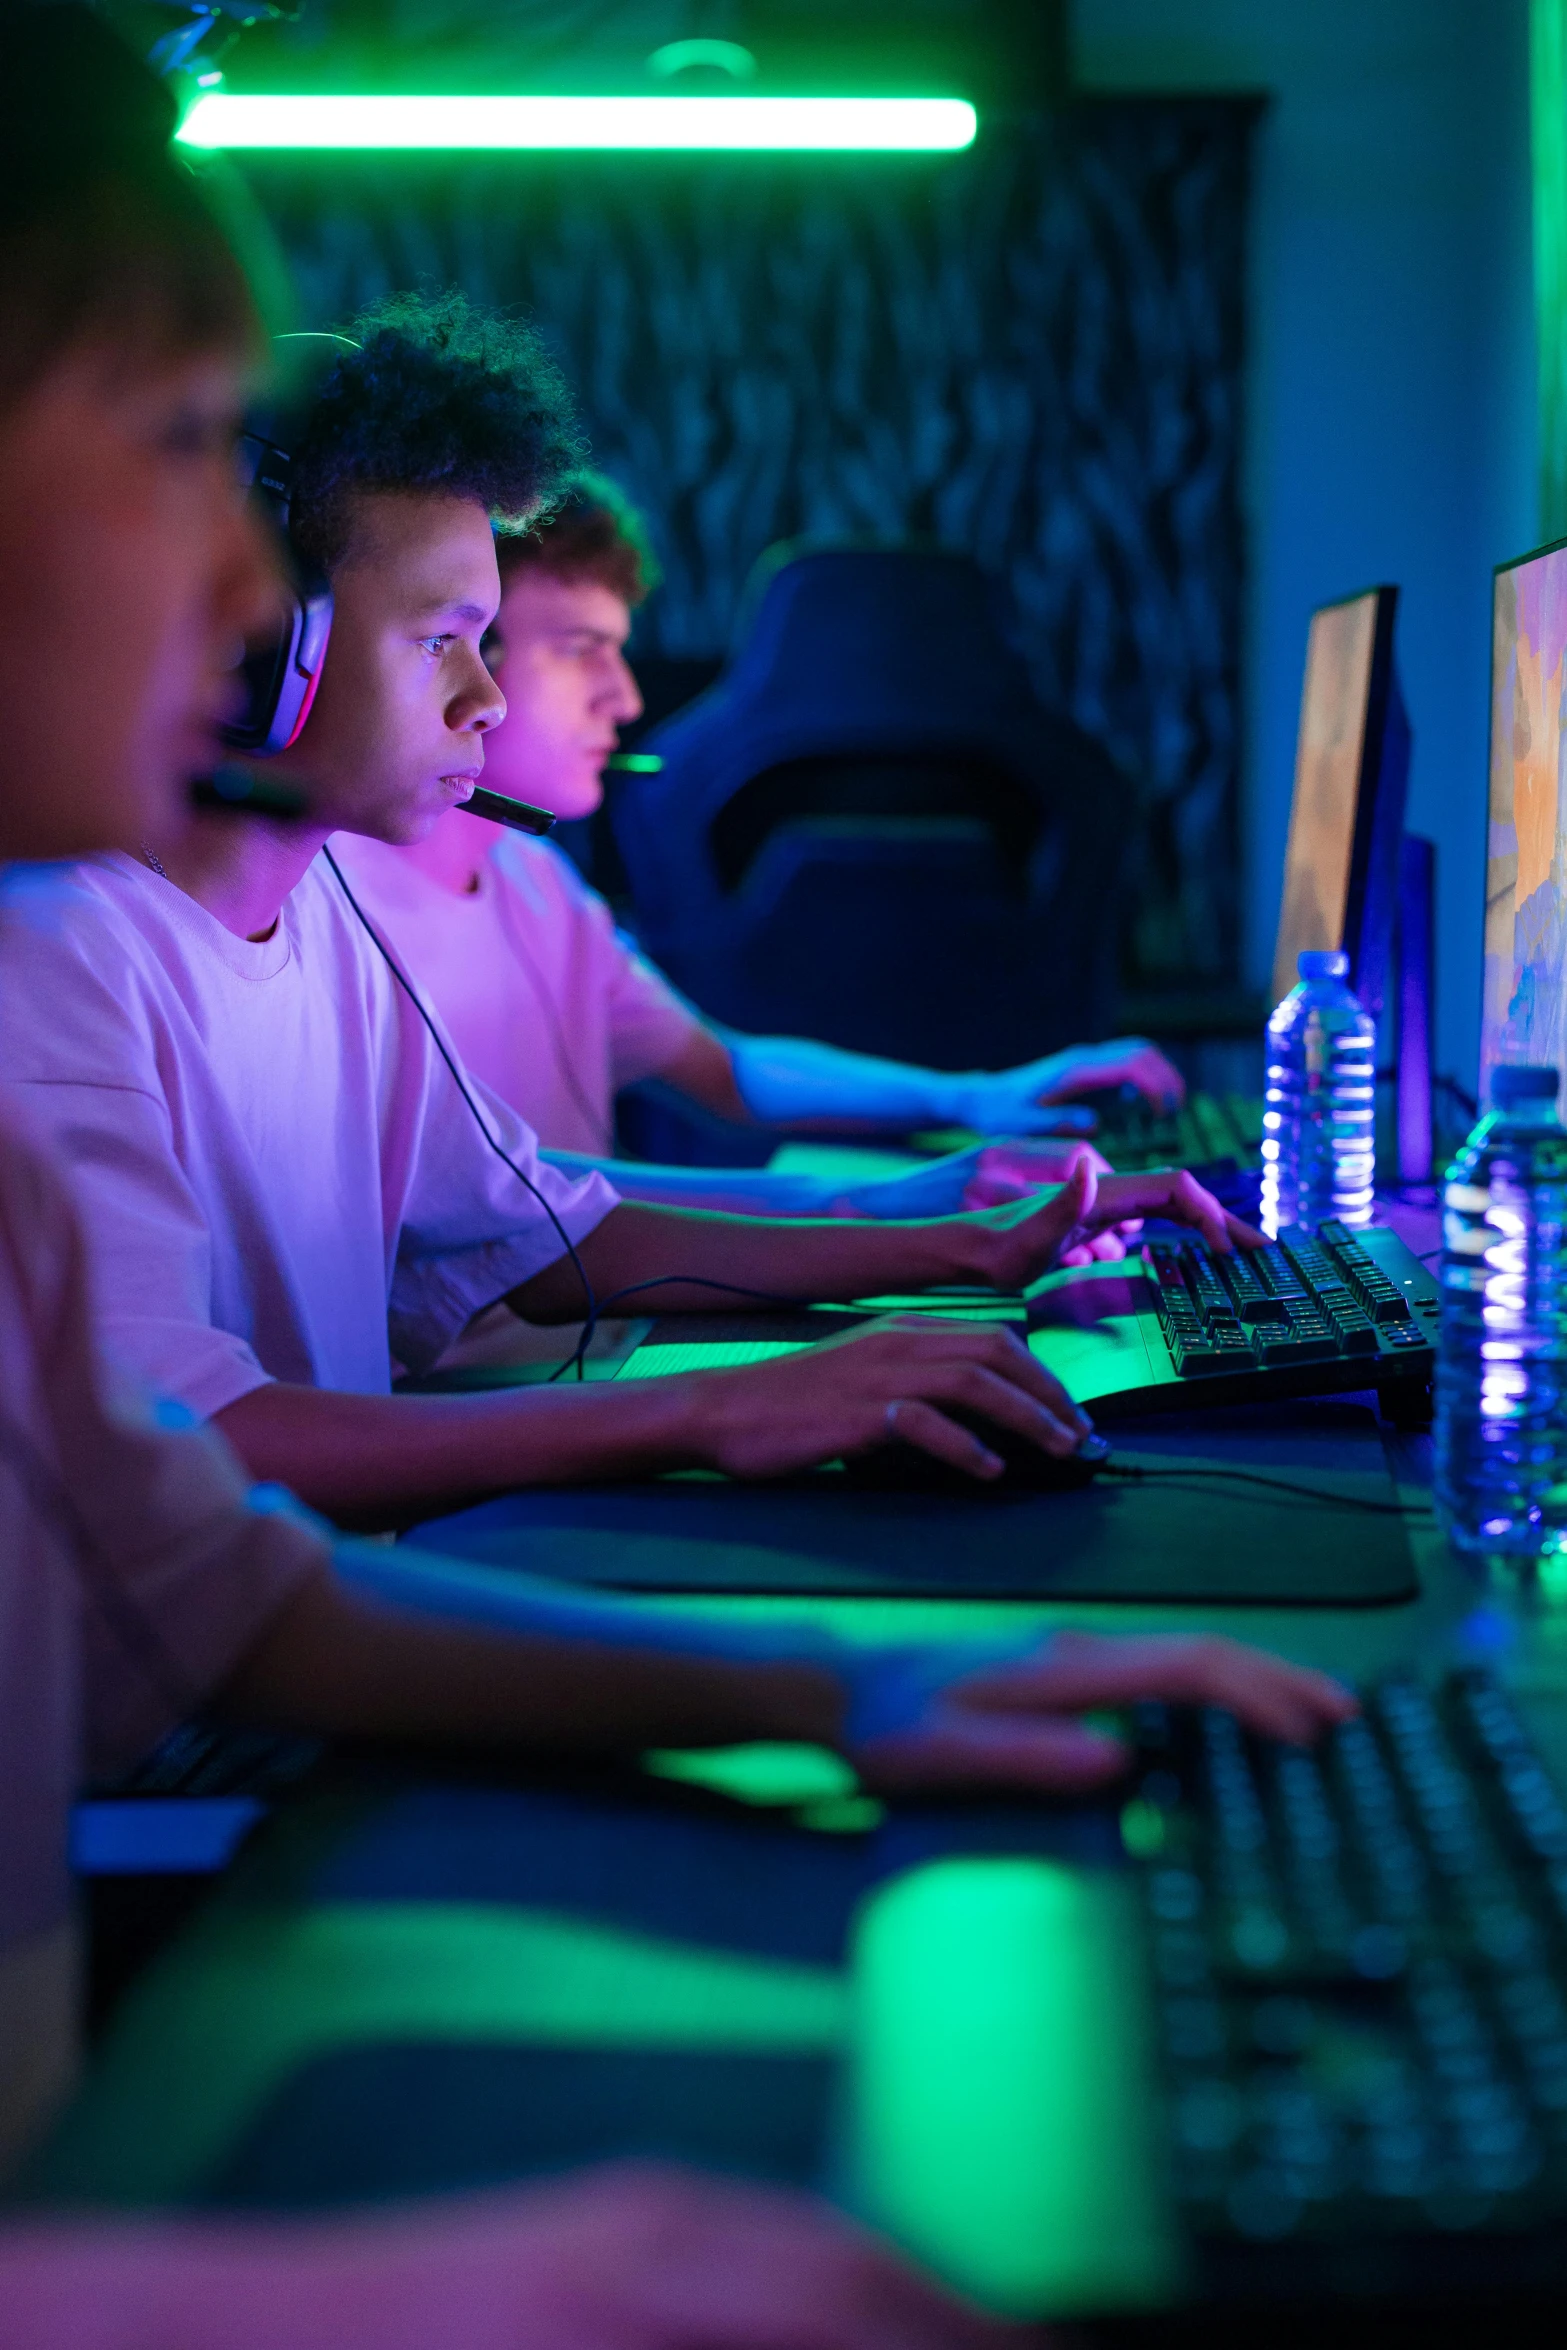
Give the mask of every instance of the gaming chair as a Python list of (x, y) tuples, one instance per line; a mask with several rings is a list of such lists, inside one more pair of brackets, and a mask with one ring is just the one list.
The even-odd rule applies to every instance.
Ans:
[(717, 685), (645, 738), (663, 771), (626, 780), (616, 800), (615, 823), (647, 952), (708, 1015), (750, 1032), (796, 1034), (938, 1067), (1001, 1066), (1105, 1030), (1113, 1019), (1119, 898), (1134, 827), (1134, 793), (1106, 753), (1070, 721), (1043, 708), (1009, 642), (995, 584), (966, 556), (909, 548), (784, 545), (765, 558), (751, 596), (751, 626)]

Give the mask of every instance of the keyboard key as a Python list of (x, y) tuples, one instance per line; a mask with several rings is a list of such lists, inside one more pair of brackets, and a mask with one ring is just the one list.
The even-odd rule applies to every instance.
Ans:
[(1146, 1875), (1162, 2057), (1170, 2078), (1173, 2171), (1188, 2224), (1199, 2238), (1354, 2240), (1561, 2227), (1567, 2205), (1567, 1808), (1508, 1695), (1485, 1673), (1464, 1673), (1435, 1690), (1403, 1678), (1372, 1691), (1364, 1713), (1309, 1754), (1254, 1738), (1220, 1710), (1146, 1709), (1134, 1724), (1148, 1795), (1164, 1823), (1159, 1860)]

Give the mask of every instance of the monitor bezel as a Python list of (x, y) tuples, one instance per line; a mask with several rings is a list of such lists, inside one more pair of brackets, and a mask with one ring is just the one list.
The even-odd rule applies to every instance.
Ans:
[(1488, 682), (1485, 735), (1484, 774), (1478, 859), (1480, 931), (1479, 986), (1480, 997), (1475, 1074), (1475, 1113), (1485, 1112), (1485, 931), (1489, 869), (1489, 845), (1491, 802), (1491, 765), (1496, 683), (1496, 645), (1495, 598), (1497, 583), (1503, 575), (1567, 549), (1567, 535), (1563, 535), (1492, 566), (1492, 592), (1489, 615)]
[[(1383, 580), (1312, 606), (1308, 621), (1308, 662), (1311, 626), (1319, 616), (1374, 597), (1376, 604), (1364, 726), (1356, 782), (1354, 826), (1339, 945), (1351, 954), (1350, 982), (1373, 1013), (1381, 1013), (1387, 973), (1388, 947), (1384, 943), (1379, 968), (1369, 974), (1366, 968), (1368, 896), (1377, 880), (1382, 831), (1392, 812), (1380, 804), (1386, 795), (1369, 791), (1372, 776), (1379, 776), (1388, 747), (1387, 734), (1396, 681), (1394, 648), (1399, 587)], [(1385, 890), (1396, 894), (1397, 846), (1391, 843), (1392, 871), (1380, 875)], [(1392, 897), (1382, 911), (1384, 930), (1392, 920)], [(1403, 793), (1397, 809), (1399, 834), (1403, 829)], [(1282, 880), (1287, 893), (1288, 847)], [(1302, 713), (1308, 680), (1302, 676)], [(1286, 898), (1281, 894), (1281, 923)]]

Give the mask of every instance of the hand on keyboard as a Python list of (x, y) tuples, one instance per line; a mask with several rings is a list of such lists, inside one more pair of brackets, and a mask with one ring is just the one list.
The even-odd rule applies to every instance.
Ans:
[(1263, 1234), (1226, 1210), (1185, 1171), (1165, 1169), (1125, 1175), (1100, 1176), (1085, 1162), (1080, 1162), (1060, 1192), (1040, 1206), (1023, 1200), (985, 1214), (995, 1240), (984, 1267), (984, 1277), (1001, 1291), (1021, 1290), (1050, 1270), (1124, 1255), (1143, 1218), (1150, 1215), (1192, 1226), (1222, 1256), (1237, 1247), (1253, 1249), (1265, 1246)]
[(977, 1072), (942, 1080), (948, 1116), (980, 1133), (1022, 1135), (1058, 1128), (1050, 1109), (1085, 1095), (1131, 1086), (1156, 1110), (1176, 1110), (1185, 1099), (1185, 1084), (1179, 1072), (1148, 1039), (1133, 1036), (1066, 1050), (1001, 1072)]
[(1005, 1784), (1063, 1791), (1091, 1787), (1118, 1778), (1129, 1764), (1128, 1746), (1074, 1718), (1083, 1712), (1150, 1701), (1221, 1706), (1259, 1734), (1303, 1747), (1359, 1711), (1356, 1698), (1338, 1681), (1218, 1635), (1114, 1636), (1062, 1631), (1030, 1658), (953, 1678), (931, 1688), (921, 1713), (909, 1725), (866, 1741), (853, 1756), (863, 1776), (882, 1788)]
[(974, 1166), (963, 1193), (962, 1208), (973, 1211), (1033, 1197), (1041, 1187), (1059, 1185), (1069, 1178), (1079, 1161), (1085, 1161), (1097, 1176), (1112, 1173), (1110, 1164), (1093, 1145), (1084, 1141), (1061, 1138), (1024, 1141), (985, 1146), (973, 1155)]

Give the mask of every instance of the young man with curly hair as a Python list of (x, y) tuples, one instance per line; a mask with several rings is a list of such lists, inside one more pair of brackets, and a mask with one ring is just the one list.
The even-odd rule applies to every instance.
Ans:
[[(1155, 1692), (1238, 1702), (1261, 1729), (1305, 1737), (1346, 1706), (1320, 1679), (1221, 1644), (1080, 1642), (964, 1684), (965, 1659), (885, 1657), (775, 1641), (770, 1661), (701, 1653), (628, 1610), (570, 1610), (540, 1592), (531, 1633), (462, 1621), (460, 1570), (445, 1624), (420, 1619), (387, 1552), (340, 1544), (246, 1483), (211, 1432), (172, 1429), (104, 1370), (93, 1339), (89, 1267), (66, 1170), (12, 1095), (0, 1094), (0, 2175), (7, 2174), (60, 2102), (74, 2067), (78, 1966), (66, 1827), (79, 1776), (134, 1760), (191, 1704), (263, 1723), (503, 1750), (628, 1756), (643, 1745), (773, 1736), (836, 1739), (875, 1776), (1083, 1784), (1116, 1769), (1116, 1749), (1070, 1717), (1077, 1708)], [(232, 445), (255, 322), (241, 273), (167, 147), (173, 107), (84, 8), (10, 9), (0, 118), (0, 702), (8, 760), (0, 804), (0, 859), (177, 849), (188, 781), (211, 763), (235, 637), (266, 615), (275, 583), (235, 482)], [(7, 2349), (420, 2350), (458, 2339), (471, 2350), (806, 2339), (828, 2350), (965, 2350), (994, 2336), (858, 2232), (807, 2200), (640, 2169), (344, 2223), (87, 2219), (13, 2208), (0, 2231), (0, 2331)]]
[(577, 456), (565, 395), (528, 332), (449, 298), (401, 298), (368, 315), (311, 397), (295, 452), (294, 538), (330, 575), (337, 607), (318, 694), (298, 741), (268, 771), (299, 778), (311, 805), (303, 823), (216, 815), (167, 858), (119, 856), (50, 880), (0, 951), (12, 1013), (0, 1042), (0, 1073), (22, 1086), (78, 1168), (107, 1342), (147, 1380), (219, 1427), (251, 1468), (330, 1512), (383, 1522), (523, 1482), (571, 1482), (687, 1464), (767, 1477), (900, 1439), (981, 1480), (1002, 1473), (998, 1450), (966, 1420), (1059, 1455), (1076, 1449), (1088, 1422), (1058, 1383), (1008, 1331), (952, 1321), (867, 1325), (834, 1344), (727, 1371), (450, 1396), (393, 1395), (393, 1362), (424, 1371), (477, 1316), (501, 1303), (531, 1323), (566, 1323), (606, 1300), (634, 1311), (708, 1310), (724, 1298), (847, 1299), (968, 1282), (1015, 1290), (1075, 1249), (1120, 1250), (1115, 1228), (1147, 1211), (1185, 1218), (1222, 1250), (1258, 1239), (1181, 1174), (1102, 1178), (1082, 1163), (1054, 1196), (973, 1214), (888, 1223), (746, 1218), (621, 1200), (596, 1170), (573, 1178), (540, 1161), (532, 1131), (492, 1094), (481, 1094), (482, 1133), (436, 1042), (356, 915), (325, 843), (338, 830), (416, 842), (471, 791), (505, 706), (479, 650), (501, 603), (492, 524), (525, 524), (554, 493)]
[[(1085, 1142), (983, 1145), (907, 1174), (841, 1186), (802, 1173), (653, 1166), (614, 1160), (614, 1098), (620, 1088), (653, 1075), (701, 1107), (739, 1124), (891, 1134), (957, 1123), (1015, 1139), (1073, 1125), (1061, 1107), (1095, 1091), (1129, 1082), (1154, 1102), (1183, 1095), (1180, 1073), (1144, 1038), (1070, 1049), (1021, 1069), (954, 1076), (795, 1039), (743, 1037), (704, 1018), (642, 956), (561, 850), (460, 813), (403, 849), (360, 838), (343, 843), (345, 869), (438, 1007), (467, 1063), (524, 1116), (558, 1164), (600, 1163), (622, 1196), (777, 1214), (848, 1212), (882, 1218), (941, 1214), (1011, 1198), (1066, 1175), (1080, 1155), (1108, 1171)], [(486, 741), (486, 781), (572, 821), (600, 806), (603, 770), (620, 728), (641, 714), (640, 692), (624, 654), (634, 613), (658, 584), (657, 564), (641, 517), (611, 481), (584, 471), (559, 506), (530, 530), (497, 542), (503, 602), (483, 649), (508, 710)]]

